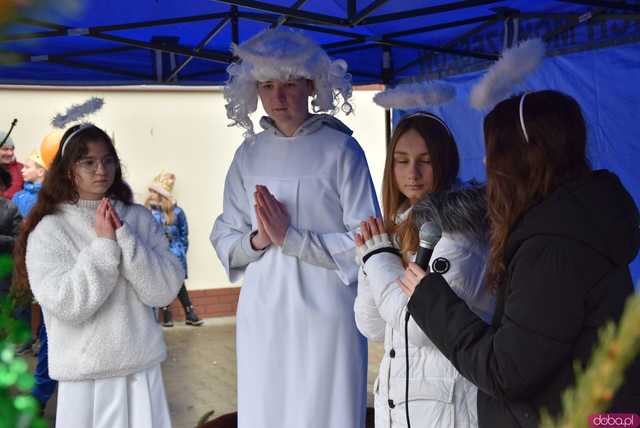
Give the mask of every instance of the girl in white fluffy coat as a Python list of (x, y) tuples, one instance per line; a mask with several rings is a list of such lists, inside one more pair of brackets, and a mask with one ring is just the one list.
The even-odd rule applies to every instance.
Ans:
[(151, 308), (166, 306), (175, 298), (185, 276), (179, 261), (170, 251), (164, 234), (147, 209), (132, 203), (132, 192), (123, 180), (119, 159), (109, 136), (95, 125), (85, 124), (72, 127), (63, 136), (61, 146), (45, 179), (36, 205), (27, 219), (16, 249), (16, 273), (19, 286), (30, 287), (42, 308), (49, 335), (49, 371), (52, 378), (59, 381), (56, 428), (167, 428), (171, 426), (160, 366), (167, 354), (162, 332)]
[[(402, 119), (396, 127), (388, 152), (383, 181), (384, 224), (381, 219), (370, 219), (361, 224), (361, 235), (356, 235), (356, 243), (366, 261), (359, 272), (358, 294), (354, 305), (358, 329), (371, 341), (384, 341), (384, 355), (374, 387), (375, 427), (379, 428), (407, 426), (405, 384), (406, 380), (405, 323), (407, 296), (402, 289), (403, 264), (413, 260), (418, 244), (418, 231), (413, 221), (422, 198), (433, 192), (446, 192), (456, 185), (459, 161), (456, 145), (451, 132), (441, 119), (428, 113), (416, 113)], [(409, 385), (408, 401), (411, 426), (422, 428), (477, 427), (476, 389), (439, 351), (410, 318), (408, 325)], [(446, 275), (452, 276), (450, 283), (472, 301), (489, 317), (493, 307), (493, 299), (483, 291), (482, 280), (486, 251), (480, 239), (468, 238), (469, 234), (445, 233), (435, 249), (432, 259), (448, 258), (451, 269)], [(372, 237), (386, 230), (402, 258), (402, 262), (396, 255), (384, 251), (366, 258), (368, 252), (387, 249), (392, 251), (390, 239), (372, 246)]]

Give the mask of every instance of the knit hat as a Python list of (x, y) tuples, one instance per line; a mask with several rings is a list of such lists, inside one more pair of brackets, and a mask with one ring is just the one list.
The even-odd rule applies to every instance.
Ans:
[(168, 199), (175, 204), (176, 201), (172, 193), (176, 178), (174, 174), (166, 172), (162, 172), (156, 176), (153, 181), (149, 186), (148, 189), (156, 192), (160, 194)]
[[(13, 141), (11, 137), (9, 135), (2, 146), (2, 147), (7, 148), (14, 148), (15, 146)], [(7, 133), (3, 131), (0, 131), (0, 143), (3, 139), (4, 140), (7, 135)]]

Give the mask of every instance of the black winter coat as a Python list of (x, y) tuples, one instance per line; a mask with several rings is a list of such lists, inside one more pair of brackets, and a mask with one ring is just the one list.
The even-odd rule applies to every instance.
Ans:
[[(419, 284), (408, 304), (410, 314), (432, 341), (462, 374), (478, 386), (478, 415), (480, 427), (536, 427), (541, 408), (547, 408), (553, 416), (561, 411), (561, 393), (574, 382), (573, 360), (586, 364), (596, 343), (598, 330), (609, 320), (619, 320), (626, 298), (634, 292), (628, 265), (637, 254), (640, 243), (639, 215), (637, 207), (616, 176), (608, 171), (596, 171), (586, 178), (564, 185), (524, 214), (509, 236), (505, 256), (507, 270), (504, 283), (498, 294), (496, 313), (491, 326), (484, 323), (454, 294), (440, 274), (430, 274)], [(640, 359), (636, 360), (625, 373), (625, 382), (614, 398), (611, 411), (640, 413)]]
[(4, 198), (0, 197), (0, 254), (7, 255), (12, 255), (15, 240), (19, 231), (22, 218), (17, 207), (10, 201)]
[[(15, 240), (19, 230), (22, 218), (17, 207), (10, 201), (0, 196), (0, 255), (5, 256), (11, 256), (13, 251)], [(0, 297), (4, 296), (9, 291), (10, 283), (10, 275), (8, 276), (0, 277)]]

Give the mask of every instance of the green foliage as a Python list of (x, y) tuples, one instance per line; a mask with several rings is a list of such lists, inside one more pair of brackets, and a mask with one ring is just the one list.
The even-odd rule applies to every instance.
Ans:
[(39, 415), (39, 404), (35, 398), (31, 396), (31, 390), (34, 385), (34, 379), (25, 360), (15, 353), (17, 343), (23, 343), (29, 339), (30, 335), (29, 330), (25, 324), (12, 318), (13, 306), (7, 295), (0, 300), (0, 428), (46, 428), (47, 424)]
[(4, 278), (10, 276), (12, 272), (13, 266), (13, 261), (11, 256), (10, 255), (2, 254), (4, 255), (0, 255), (0, 278)]
[[(66, 16), (70, 17), (79, 15), (87, 2), (83, 0), (56, 0), (56, 2), (49, 0), (0, 0), (0, 31), (5, 30), (21, 18), (39, 10), (44, 10), (54, 4), (57, 15)], [(24, 60), (23, 56), (15, 52), (0, 50), (0, 65), (10, 65), (21, 64)]]

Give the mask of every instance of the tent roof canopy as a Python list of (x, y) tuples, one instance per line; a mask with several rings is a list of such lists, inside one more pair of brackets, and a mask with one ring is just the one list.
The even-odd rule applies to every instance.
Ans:
[(304, 31), (320, 43), (332, 57), (346, 59), (355, 84), (392, 83), (403, 80), (441, 77), (482, 68), (498, 57), (503, 47), (530, 37), (543, 37), (548, 44), (550, 55), (625, 43), (634, 43), (640, 41), (640, 3), (636, 1), (547, 1), (435, 0), (280, 0), (267, 2), (251, 0), (192, 0), (186, 3), (154, 0), (116, 1), (94, 0), (84, 2), (77, 12), (61, 11), (59, 2), (55, 8), (32, 11), (16, 24), (0, 31), (0, 50), (3, 60), (0, 66), (0, 84), (93, 85), (146, 84), (219, 85), (227, 79), (226, 68), (233, 59), (229, 49), (231, 42), (242, 42), (265, 28), (283, 26)]

